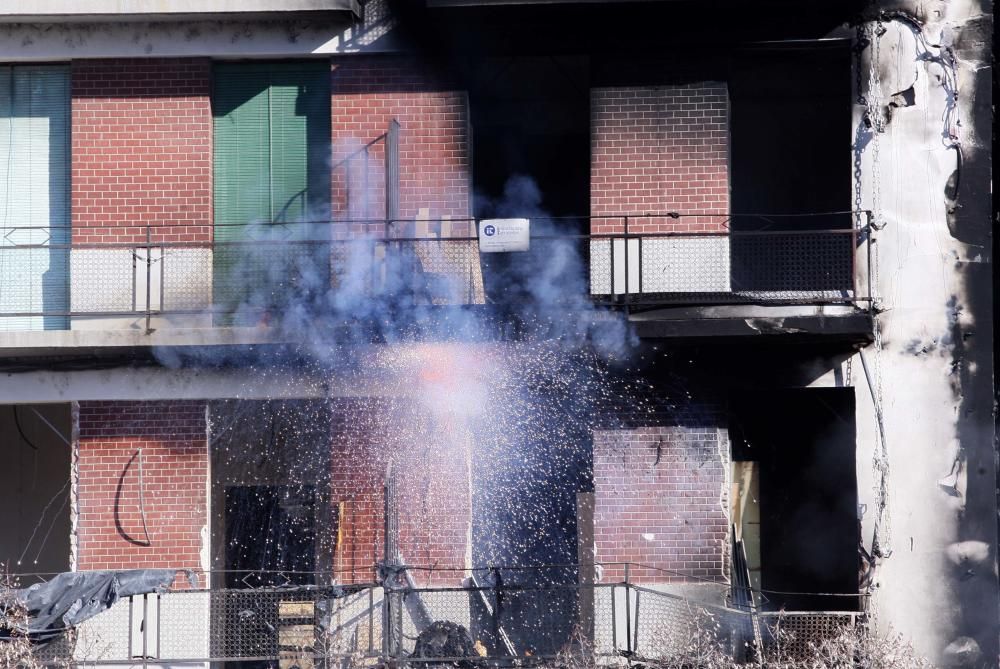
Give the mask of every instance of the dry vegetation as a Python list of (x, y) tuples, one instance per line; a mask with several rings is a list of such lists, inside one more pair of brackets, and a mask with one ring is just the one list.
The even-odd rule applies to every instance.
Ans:
[[(816, 642), (797, 640), (794, 635), (781, 629), (780, 623), (760, 656), (741, 662), (734, 661), (730, 645), (721, 641), (717, 624), (708, 616), (698, 621), (686, 644), (670, 655), (656, 658), (631, 658), (630, 666), (643, 669), (934, 669), (934, 665), (918, 654), (900, 634), (893, 632), (882, 634), (866, 624), (843, 628), (841, 633)], [(603, 664), (583, 645), (576, 643), (573, 651), (564, 651), (552, 669), (595, 669)]]
[(12, 596), (16, 584), (11, 581), (8, 577), (4, 577), (0, 585), (0, 667), (15, 669), (41, 669), (45, 666), (36, 656), (35, 648), (24, 631), (27, 627), (28, 613), (23, 604)]

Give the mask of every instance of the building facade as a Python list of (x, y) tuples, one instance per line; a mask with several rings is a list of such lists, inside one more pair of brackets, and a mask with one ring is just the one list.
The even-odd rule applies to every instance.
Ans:
[[(399, 610), (401, 638), (445, 618), (474, 630), (479, 605), (496, 617), (500, 599), (437, 605), (448, 589), (511, 587), (508, 623), (475, 637), (490, 647), (542, 655), (559, 649), (579, 618), (596, 646), (635, 651), (674, 644), (673, 623), (646, 623), (657, 592), (703, 605), (850, 616), (872, 614), (942, 666), (996, 666), (998, 654), (997, 497), (993, 367), (990, 158), (990, 7), (976, 3), (853, 3), (804, 15), (794, 2), (721, 3), (717, 17), (688, 2), (512, 3), (486, 1), (234, 3), (95, 3), (88, 11), (54, 0), (0, 13), (0, 403), (0, 430), (10, 457), (2, 489), (0, 557), (24, 581), (66, 571), (162, 568), (193, 571), (185, 604), (159, 604), (153, 659), (198, 663), (267, 655), (220, 642), (245, 621), (222, 604), (221, 593), (282, 587), (375, 586), (350, 602), (371, 623), (360, 646), (383, 651), (393, 642), (386, 611)], [(134, 610), (117, 607), (80, 632), (77, 659), (134, 659)], [(420, 607), (392, 606), (391, 583), (405, 576), (407, 588), (435, 588)], [(526, 230), (530, 241), (520, 250), (485, 252), (484, 239)]]

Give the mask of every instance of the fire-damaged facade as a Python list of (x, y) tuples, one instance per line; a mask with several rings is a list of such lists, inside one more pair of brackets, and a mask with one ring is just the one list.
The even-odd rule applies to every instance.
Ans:
[(0, 475), (0, 560), (26, 593), (29, 634), (42, 658), (98, 666), (328, 667), (383, 662), (545, 662), (585, 650), (599, 663), (682, 662), (693, 641), (709, 635), (739, 663), (786, 643), (792, 656), (858, 627), (902, 640), (941, 667), (997, 667), (1000, 633), (993, 363), (990, 144), (991, 9), (988, 2), (846, 2), (804, 10), (799, 2), (507, 2), (503, 0), (92, 2), (90, 9), (52, 0), (0, 11), (0, 433), (7, 464)]

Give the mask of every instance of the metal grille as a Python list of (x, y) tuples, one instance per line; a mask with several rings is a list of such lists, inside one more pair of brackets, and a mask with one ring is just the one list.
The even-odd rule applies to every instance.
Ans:
[(847, 234), (818, 232), (811, 234), (771, 233), (764, 235), (737, 236), (732, 238), (733, 292), (763, 295), (777, 294), (808, 295), (812, 294), (823, 297), (845, 296), (853, 287), (853, 263), (854, 234), (847, 230)]
[[(33, 305), (27, 313), (18, 302), (0, 302), (0, 317), (100, 317), (129, 318), (178, 315), (201, 317), (218, 325), (253, 325), (281, 320), (298, 312), (364, 315), (366, 302), (380, 300), (392, 305), (434, 306), (504, 304), (526, 308), (581, 308), (591, 301), (608, 305), (634, 304), (830, 303), (865, 304), (866, 273), (857, 271), (856, 255), (863, 261), (869, 236), (862, 230), (610, 234), (592, 235), (562, 231), (533, 237), (528, 252), (480, 254), (473, 221), (371, 221), (247, 226), (212, 242), (89, 243), (73, 246), (48, 242), (4, 246), (3, 254), (69, 253), (70, 303)], [(154, 226), (131, 236), (158, 239)], [(167, 319), (162, 325), (192, 325), (191, 319)]]
[(759, 615), (764, 649), (764, 654), (779, 652), (785, 657), (797, 660), (809, 659), (812, 655), (811, 647), (825, 640), (834, 638), (855, 626), (858, 620), (858, 614), (837, 612), (818, 612), (816, 613), (764, 613)]
[[(812, 645), (852, 628), (858, 613), (808, 613), (754, 614), (691, 600), (655, 588), (618, 583), (613, 584), (525, 587), (403, 588), (389, 591), (385, 598), (379, 585), (174, 591), (122, 600), (113, 607), (41, 649), (39, 657), (50, 664), (96, 662), (109, 665), (130, 664), (142, 659), (159, 662), (256, 661), (295, 660), (305, 666), (323, 659), (439, 661), (461, 659), (517, 657), (528, 663), (584, 651), (594, 656), (663, 659), (683, 657), (699, 639), (730, 655), (745, 638), (740, 632), (756, 618), (762, 630), (764, 654), (780, 652), (783, 658), (808, 658)], [(465, 645), (434, 645), (434, 626), (446, 623), (467, 641)], [(443, 655), (427, 654), (437, 648)]]

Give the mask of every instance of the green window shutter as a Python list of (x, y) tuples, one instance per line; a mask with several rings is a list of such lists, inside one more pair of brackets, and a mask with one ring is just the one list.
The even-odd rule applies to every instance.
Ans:
[(270, 220), (270, 165), (269, 88), (261, 82), (261, 72), (248, 71), (245, 67), (230, 65), (218, 65), (215, 71), (213, 97), (213, 165), (215, 238), (221, 242), (240, 238), (240, 226), (250, 223), (263, 223)]
[[(0, 66), (0, 312), (64, 312), (69, 310), (69, 252), (67, 248), (16, 248), (25, 245), (64, 245), (70, 242), (70, 92), (69, 69), (64, 66)], [(67, 329), (69, 319), (64, 316), (23, 316), (19, 317), (0, 317), (0, 330), (25, 329)]]
[[(219, 64), (215, 66), (213, 91), (215, 239), (220, 242), (261, 239), (289, 242), (317, 237), (303, 221), (326, 220), (329, 214), (330, 171), (330, 116), (329, 63), (322, 61), (313, 63)], [(302, 264), (304, 254), (313, 253), (317, 247), (303, 244), (225, 246), (214, 249), (215, 293), (216, 306), (229, 311), (243, 305), (256, 309), (268, 309), (283, 299), (282, 293), (294, 282), (293, 269)], [(317, 256), (314, 261), (326, 279), (329, 262), (327, 257)]]

